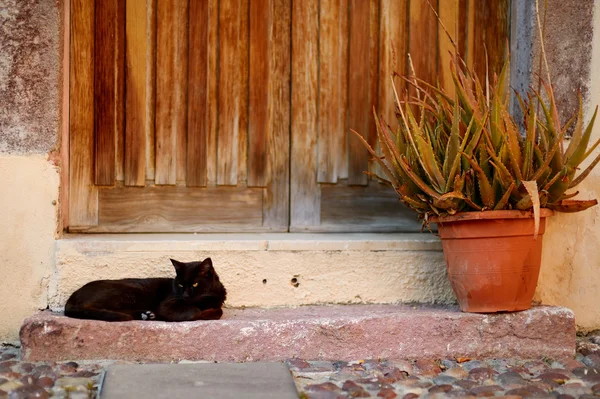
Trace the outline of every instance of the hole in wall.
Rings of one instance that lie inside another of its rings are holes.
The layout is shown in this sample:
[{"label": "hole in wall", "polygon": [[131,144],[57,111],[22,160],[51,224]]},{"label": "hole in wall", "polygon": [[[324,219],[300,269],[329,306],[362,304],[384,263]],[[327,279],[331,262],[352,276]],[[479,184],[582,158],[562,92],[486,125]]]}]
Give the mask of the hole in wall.
[{"label": "hole in wall", "polygon": [[263,284],[267,284],[267,279],[263,279],[262,282]]},{"label": "hole in wall", "polygon": [[290,284],[294,286],[294,287],[298,287],[299,285],[298,279],[295,277],[294,277],[290,280]]}]

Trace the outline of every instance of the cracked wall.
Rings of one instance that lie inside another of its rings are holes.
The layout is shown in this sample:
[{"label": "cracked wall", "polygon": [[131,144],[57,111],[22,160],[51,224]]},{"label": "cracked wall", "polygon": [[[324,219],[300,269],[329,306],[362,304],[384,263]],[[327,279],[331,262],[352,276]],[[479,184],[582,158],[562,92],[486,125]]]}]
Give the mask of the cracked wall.
[{"label": "cracked wall", "polygon": [[48,160],[50,152],[55,150],[58,141],[60,102],[61,49],[60,12],[63,3],[53,0],[0,0],[0,238],[0,298],[0,341],[14,341],[18,339],[18,333],[22,320],[34,312],[47,306],[48,286],[49,279],[54,269],[54,241],[57,222],[57,207],[59,184],[58,169]]}]

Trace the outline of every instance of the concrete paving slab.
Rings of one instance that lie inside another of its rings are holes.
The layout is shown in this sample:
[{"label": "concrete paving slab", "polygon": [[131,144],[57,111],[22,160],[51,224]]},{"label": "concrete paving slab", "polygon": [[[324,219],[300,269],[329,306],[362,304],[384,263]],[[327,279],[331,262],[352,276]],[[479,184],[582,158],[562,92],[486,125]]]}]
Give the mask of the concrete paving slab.
[{"label": "concrete paving slab", "polygon": [[256,362],[258,363],[220,363],[117,365],[110,366],[106,372],[100,392],[100,399],[121,399],[142,398],[153,399],[194,398],[231,399],[243,398],[248,399],[298,399],[298,394],[292,376],[286,365],[279,363]]}]

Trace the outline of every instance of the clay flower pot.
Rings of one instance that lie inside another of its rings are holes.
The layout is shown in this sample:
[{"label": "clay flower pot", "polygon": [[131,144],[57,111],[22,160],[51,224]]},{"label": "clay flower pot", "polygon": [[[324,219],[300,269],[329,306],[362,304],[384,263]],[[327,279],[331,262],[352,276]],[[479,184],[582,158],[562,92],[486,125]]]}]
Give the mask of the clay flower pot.
[{"label": "clay flower pot", "polygon": [[465,212],[450,216],[437,218],[433,220],[438,226],[448,270],[448,276],[462,311],[486,313],[491,312],[529,310],[538,279],[541,260],[542,239],[545,228],[545,218],[554,214],[551,210],[541,209],[540,225],[537,239],[534,239],[534,220],[532,212],[508,210],[477,212]]}]

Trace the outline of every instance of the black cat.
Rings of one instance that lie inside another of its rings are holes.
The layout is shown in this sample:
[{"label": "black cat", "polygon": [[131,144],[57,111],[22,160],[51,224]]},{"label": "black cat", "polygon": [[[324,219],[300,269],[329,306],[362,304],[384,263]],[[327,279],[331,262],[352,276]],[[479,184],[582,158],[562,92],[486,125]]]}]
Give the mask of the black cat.
[{"label": "black cat", "polygon": [[179,321],[206,320],[218,320],[222,315],[222,306],[226,298],[226,291],[213,267],[211,259],[207,257],[204,261],[184,263],[171,259],[176,272],[176,278],[159,278],[104,280],[93,281],[85,285],[73,293],[68,300],[65,307],[65,315],[74,318],[111,321],[148,320]]}]

